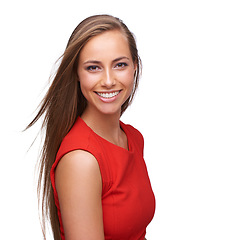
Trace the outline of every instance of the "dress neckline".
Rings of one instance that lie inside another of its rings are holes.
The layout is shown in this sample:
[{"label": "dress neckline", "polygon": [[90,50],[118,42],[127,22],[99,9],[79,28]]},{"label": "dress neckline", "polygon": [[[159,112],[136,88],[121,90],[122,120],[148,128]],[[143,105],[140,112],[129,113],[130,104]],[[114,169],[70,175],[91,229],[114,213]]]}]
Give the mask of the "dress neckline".
[{"label": "dress neckline", "polygon": [[115,144],[111,142],[100,136],[100,135],[93,131],[93,129],[87,125],[85,121],[80,117],[79,118],[90,131],[97,137],[103,141],[109,144],[114,147],[122,150],[123,151],[130,153],[132,152],[132,147],[130,138],[127,128],[126,129],[126,124],[125,124],[121,121],[119,121],[120,125],[120,127],[125,134],[127,139],[127,145],[128,149],[126,149]]}]

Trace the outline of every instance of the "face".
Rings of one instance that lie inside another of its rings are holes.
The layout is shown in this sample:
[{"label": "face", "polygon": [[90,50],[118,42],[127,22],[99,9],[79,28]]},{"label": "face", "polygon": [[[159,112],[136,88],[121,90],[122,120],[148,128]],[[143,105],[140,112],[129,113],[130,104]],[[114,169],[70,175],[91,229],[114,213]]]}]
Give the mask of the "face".
[{"label": "face", "polygon": [[126,37],[119,31],[115,30],[111,31],[108,31],[92,38],[83,48],[80,53],[78,68],[78,73],[81,89],[84,96],[87,100],[87,106],[86,111],[103,114],[120,114],[121,110],[121,107],[131,94],[133,89],[134,79],[134,75],[136,68],[131,55]]}]

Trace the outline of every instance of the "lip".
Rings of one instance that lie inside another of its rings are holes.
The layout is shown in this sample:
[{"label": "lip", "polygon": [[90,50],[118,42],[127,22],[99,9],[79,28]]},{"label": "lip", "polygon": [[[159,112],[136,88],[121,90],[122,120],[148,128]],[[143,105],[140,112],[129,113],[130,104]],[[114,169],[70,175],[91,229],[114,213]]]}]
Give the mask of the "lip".
[{"label": "lip", "polygon": [[102,91],[93,91],[96,93],[110,93],[123,91],[121,89],[117,89],[117,91],[115,88],[114,90]]},{"label": "lip", "polygon": [[[106,103],[110,103],[116,100],[120,94],[122,90],[111,90],[109,91],[95,91],[95,93],[101,101]],[[112,97],[104,97],[98,94],[101,93],[99,94],[104,94],[108,93],[107,94],[115,93],[118,92],[118,94]]]}]

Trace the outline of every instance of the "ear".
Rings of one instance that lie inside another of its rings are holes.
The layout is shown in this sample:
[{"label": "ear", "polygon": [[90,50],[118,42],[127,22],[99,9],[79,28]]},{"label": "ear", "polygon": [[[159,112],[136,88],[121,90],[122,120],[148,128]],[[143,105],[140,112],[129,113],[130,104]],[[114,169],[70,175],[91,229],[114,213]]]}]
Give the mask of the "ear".
[{"label": "ear", "polygon": [[137,63],[134,63],[134,77],[136,77],[137,73]]},{"label": "ear", "polygon": [[138,63],[134,62],[134,72],[137,71],[137,64]]}]

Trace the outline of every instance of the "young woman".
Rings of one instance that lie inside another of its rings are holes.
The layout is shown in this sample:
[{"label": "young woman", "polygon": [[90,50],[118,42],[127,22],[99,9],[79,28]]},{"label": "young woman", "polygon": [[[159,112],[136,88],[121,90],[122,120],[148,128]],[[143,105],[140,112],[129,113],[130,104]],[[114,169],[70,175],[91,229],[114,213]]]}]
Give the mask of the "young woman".
[{"label": "young woman", "polygon": [[[32,126],[38,119],[44,115],[45,140],[42,152],[40,166],[39,187],[42,191],[43,220],[49,217],[55,239],[75,240],[79,239],[88,240],[118,239],[123,240],[144,240],[147,226],[153,218],[155,207],[155,199],[151,187],[146,167],[143,158],[143,138],[140,132],[131,126],[121,122],[120,117],[132,100],[138,84],[140,69],[140,60],[133,35],[122,21],[117,18],[107,15],[98,15],[87,18],[78,25],[71,36],[54,79],[44,99],[37,115],[28,127]],[[43,223],[44,234],[46,228]]]}]

